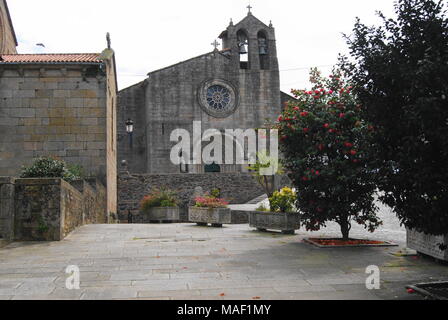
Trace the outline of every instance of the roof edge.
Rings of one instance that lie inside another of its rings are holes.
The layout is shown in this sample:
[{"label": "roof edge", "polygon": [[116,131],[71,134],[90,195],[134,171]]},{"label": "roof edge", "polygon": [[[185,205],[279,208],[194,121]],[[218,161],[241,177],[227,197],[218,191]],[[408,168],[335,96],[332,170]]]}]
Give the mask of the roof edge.
[{"label": "roof edge", "polygon": [[14,29],[14,25],[13,25],[10,13],[7,2],[7,0],[4,0],[5,5],[6,9],[6,11],[8,19],[13,35],[16,46],[16,47],[18,46],[18,42],[16,34]]},{"label": "roof edge", "polygon": [[224,56],[224,52],[231,51],[231,49],[223,49],[225,50],[212,51],[195,57],[185,60],[169,66],[159,69],[147,73],[147,76],[171,68],[190,61],[206,56],[211,54],[218,53],[224,57],[229,59],[229,57],[225,55]]}]

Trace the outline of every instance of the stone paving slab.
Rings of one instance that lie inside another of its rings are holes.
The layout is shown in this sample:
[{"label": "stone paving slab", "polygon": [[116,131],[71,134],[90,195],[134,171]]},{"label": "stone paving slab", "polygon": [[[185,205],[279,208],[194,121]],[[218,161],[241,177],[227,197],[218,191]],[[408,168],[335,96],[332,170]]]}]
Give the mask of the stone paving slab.
[{"label": "stone paving slab", "polygon": [[[292,300],[345,299],[418,299],[406,293],[405,286],[412,283],[443,280],[448,278],[448,267],[420,257],[398,257],[391,254],[400,248],[352,248],[320,249],[303,242],[304,238],[317,235],[302,231],[293,236],[286,236],[274,233],[259,233],[244,225],[227,226],[221,229],[209,228],[199,228],[191,224],[170,224],[166,225],[89,225],[78,229],[61,242],[31,243],[13,243],[0,250],[0,300],[18,299],[35,300],[79,299],[90,300],[102,299],[183,300],[259,300],[282,299]],[[366,290],[365,283],[367,276],[366,267],[377,264],[381,271],[381,290]],[[68,275],[64,272],[69,265],[78,265],[81,272],[80,290],[69,290],[64,287]],[[381,240],[382,234],[363,234],[359,236]],[[320,233],[338,236],[338,230],[328,229]],[[399,237],[397,241],[404,248],[404,237]]]}]

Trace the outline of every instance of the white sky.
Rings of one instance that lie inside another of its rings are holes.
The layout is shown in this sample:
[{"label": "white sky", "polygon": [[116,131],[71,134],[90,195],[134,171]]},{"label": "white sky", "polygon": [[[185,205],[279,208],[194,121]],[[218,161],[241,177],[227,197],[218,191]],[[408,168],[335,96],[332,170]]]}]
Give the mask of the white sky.
[{"label": "white sky", "polygon": [[[213,50],[211,44],[228,25],[231,17],[236,24],[247,14],[248,0],[157,0],[128,0],[124,1],[102,0],[79,0],[75,1],[59,0],[9,0],[8,2],[19,43],[19,53],[71,53],[100,52],[106,47],[105,32],[111,33],[113,47],[116,52],[119,86],[123,88],[143,80],[148,72],[200,55]],[[253,14],[267,24],[272,20],[276,33],[283,91],[289,92],[291,88],[301,89],[308,86],[308,76],[309,68],[315,66],[329,66],[336,63],[338,54],[348,51],[341,33],[351,33],[357,15],[366,25],[379,24],[380,20],[375,14],[375,10],[380,10],[388,16],[393,16],[393,0],[310,0],[251,0]],[[36,43],[44,43],[46,48],[35,47]],[[320,68],[327,73],[332,67]]]}]

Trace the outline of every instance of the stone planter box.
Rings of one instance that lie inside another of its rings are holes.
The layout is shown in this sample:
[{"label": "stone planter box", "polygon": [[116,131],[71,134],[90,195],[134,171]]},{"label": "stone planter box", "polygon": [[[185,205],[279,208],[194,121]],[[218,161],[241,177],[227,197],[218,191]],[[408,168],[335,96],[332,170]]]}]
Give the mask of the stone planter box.
[{"label": "stone planter box", "polygon": [[256,228],[258,230],[264,232],[268,230],[280,231],[284,234],[295,234],[295,231],[300,229],[300,215],[296,213],[285,213],[263,212],[258,212],[254,211],[249,213],[249,219],[250,227]]},{"label": "stone planter box", "polygon": [[417,232],[413,230],[407,229],[407,247],[417,251],[418,252],[435,258],[444,261],[448,261],[448,249],[444,251],[440,250],[439,244],[443,244],[448,246],[448,235],[443,236],[439,236],[425,235],[427,234]]},{"label": "stone planter box", "polygon": [[154,208],[150,208],[149,213],[142,213],[141,215],[141,219],[140,223],[167,222],[165,223],[172,222],[178,222],[180,219],[180,211],[178,207],[158,207]]},{"label": "stone planter box", "polygon": [[189,221],[197,224],[201,226],[205,226],[210,224],[214,227],[222,227],[223,224],[232,224],[231,210],[226,208],[207,208],[189,207]]}]

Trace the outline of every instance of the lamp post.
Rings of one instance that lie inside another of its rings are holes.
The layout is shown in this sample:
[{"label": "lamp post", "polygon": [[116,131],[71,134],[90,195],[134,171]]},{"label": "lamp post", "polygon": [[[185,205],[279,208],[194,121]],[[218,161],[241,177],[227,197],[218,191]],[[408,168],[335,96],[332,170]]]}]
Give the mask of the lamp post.
[{"label": "lamp post", "polygon": [[128,133],[130,140],[130,148],[133,149],[133,138],[134,126],[134,122],[130,119],[129,118],[126,122],[126,132]]}]

